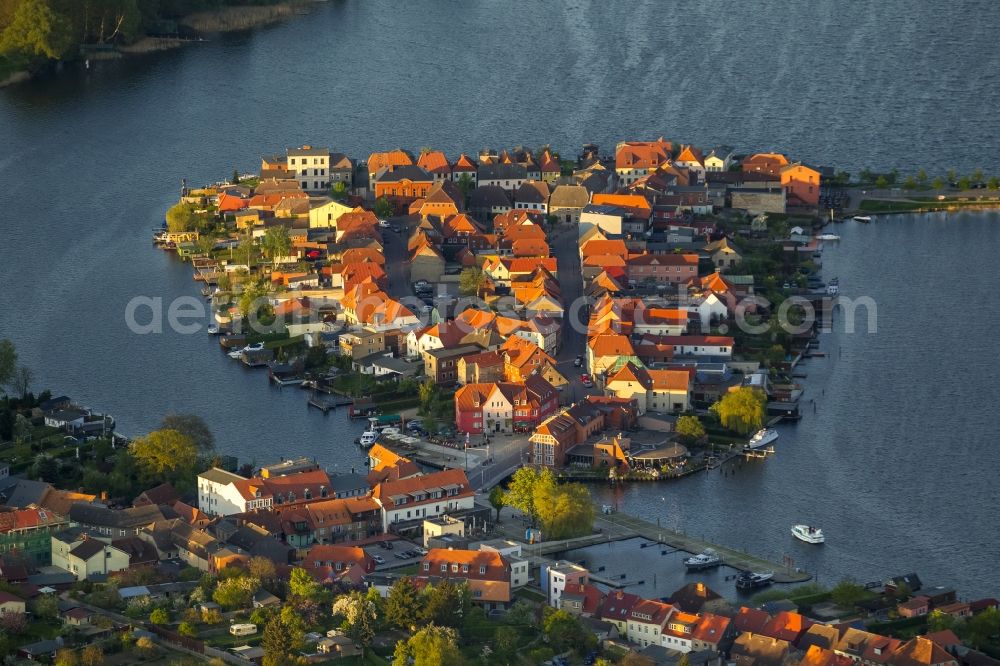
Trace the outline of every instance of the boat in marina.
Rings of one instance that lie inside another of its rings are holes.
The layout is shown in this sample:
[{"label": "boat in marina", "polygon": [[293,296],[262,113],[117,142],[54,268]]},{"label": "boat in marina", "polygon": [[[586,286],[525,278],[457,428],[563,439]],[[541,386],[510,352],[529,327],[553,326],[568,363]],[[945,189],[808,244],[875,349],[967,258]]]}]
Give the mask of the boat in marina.
[{"label": "boat in marina", "polygon": [[689,571],[698,571],[719,566],[722,562],[721,558],[713,549],[707,549],[703,552],[684,559],[683,563]]},{"label": "boat in marina", "polygon": [[826,290],[828,295],[837,295],[839,292],[839,278],[833,277],[826,286]]},{"label": "boat in marina", "polygon": [[872,221],[872,217],[867,215],[857,215],[853,217],[853,221],[864,223],[869,223]]},{"label": "boat in marina", "polygon": [[825,233],[816,236],[816,239],[820,240],[829,241],[836,241],[840,240],[840,236],[836,234],[829,233]]},{"label": "boat in marina", "polygon": [[756,572],[744,571],[739,574],[736,579],[736,589],[743,591],[748,591],[768,586],[773,582],[774,572]]},{"label": "boat in marina", "polygon": [[802,524],[792,525],[791,531],[792,535],[801,540],[807,543],[814,544],[821,544],[825,542],[825,538],[822,529]]},{"label": "boat in marina", "polygon": [[775,429],[763,428],[753,435],[745,446],[745,450],[754,451],[762,449],[775,441],[779,437],[779,433]]}]

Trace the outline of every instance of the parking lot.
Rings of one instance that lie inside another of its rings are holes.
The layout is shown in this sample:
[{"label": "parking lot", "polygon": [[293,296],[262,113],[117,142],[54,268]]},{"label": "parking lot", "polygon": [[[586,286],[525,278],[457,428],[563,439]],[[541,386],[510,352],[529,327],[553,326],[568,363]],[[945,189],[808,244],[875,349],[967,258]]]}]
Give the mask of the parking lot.
[{"label": "parking lot", "polygon": [[376,561],[376,570],[387,570],[418,562],[427,552],[421,545],[402,539],[390,540],[386,539],[363,546],[364,551]]}]

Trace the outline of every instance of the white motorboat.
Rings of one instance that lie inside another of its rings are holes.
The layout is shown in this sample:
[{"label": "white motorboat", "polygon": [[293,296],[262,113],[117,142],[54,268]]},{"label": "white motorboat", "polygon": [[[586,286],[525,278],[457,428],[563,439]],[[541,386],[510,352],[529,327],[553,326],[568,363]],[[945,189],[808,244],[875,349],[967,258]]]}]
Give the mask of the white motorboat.
[{"label": "white motorboat", "polygon": [[744,571],[737,576],[736,581],[736,585],[737,589],[744,591],[752,590],[770,585],[773,581],[774,572],[754,572]]},{"label": "white motorboat", "polygon": [[372,446],[376,441],[378,439],[379,433],[372,430],[363,432],[359,440],[359,445],[366,448]]},{"label": "white motorboat", "polygon": [[763,428],[753,435],[745,446],[745,449],[750,450],[758,450],[767,446],[773,442],[779,437],[779,433],[775,429]]},{"label": "white motorboat", "polygon": [[684,559],[683,562],[689,571],[697,571],[715,567],[722,563],[721,557],[712,549],[706,549],[704,552]]},{"label": "white motorboat", "polygon": [[210,335],[218,335],[220,334],[220,330],[219,326],[215,325],[210,325],[207,329],[207,333]]},{"label": "white motorboat", "polygon": [[821,529],[801,524],[791,526],[791,531],[792,535],[801,540],[807,543],[814,544],[821,544],[825,542],[825,537]]},{"label": "white motorboat", "polygon": [[836,241],[840,240],[840,236],[836,234],[829,233],[825,233],[816,236],[816,239],[820,240],[829,241]]},{"label": "white motorboat", "polygon": [[867,215],[855,215],[852,220],[863,223],[869,223],[872,221],[872,217]]}]

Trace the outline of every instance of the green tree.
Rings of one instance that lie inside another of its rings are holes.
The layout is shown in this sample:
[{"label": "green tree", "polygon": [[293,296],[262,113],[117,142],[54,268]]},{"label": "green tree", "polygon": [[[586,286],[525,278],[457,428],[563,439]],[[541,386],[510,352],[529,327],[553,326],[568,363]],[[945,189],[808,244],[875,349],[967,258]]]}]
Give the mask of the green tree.
[{"label": "green tree", "polygon": [[129,452],[134,458],[141,471],[151,479],[170,482],[178,486],[186,487],[191,485],[191,480],[196,471],[198,452],[194,441],[189,437],[175,430],[166,429],[154,431],[133,441],[129,448]]},{"label": "green tree", "polygon": [[2,339],[0,342],[0,388],[7,386],[14,378],[17,365],[17,354],[14,344],[8,339]]},{"label": "green tree", "polygon": [[53,594],[46,594],[37,598],[34,603],[34,616],[44,619],[55,619],[58,615],[59,611],[58,604],[58,598]]},{"label": "green tree", "polygon": [[848,580],[843,580],[831,589],[831,599],[839,606],[843,608],[852,608],[858,603],[867,597],[868,594],[864,587]]},{"label": "green tree", "polygon": [[505,504],[522,512],[531,518],[533,522],[538,519],[534,501],[534,490],[540,475],[534,467],[520,467],[512,476],[504,497]]},{"label": "green tree", "polygon": [[459,290],[462,295],[480,297],[482,290],[488,285],[488,278],[479,268],[469,267],[462,270],[459,279]]},{"label": "green tree", "polygon": [[699,440],[705,436],[706,432],[702,424],[697,416],[686,415],[678,417],[675,427],[676,433],[690,443]]},{"label": "green tree", "polygon": [[1000,179],[996,176],[992,176],[989,180],[987,186],[991,190],[995,190],[1000,189]]},{"label": "green tree", "polygon": [[453,628],[438,626],[432,624],[423,628],[405,641],[398,641],[394,655],[393,666],[463,666],[465,661],[458,647],[458,634]]},{"label": "green tree", "polygon": [[932,184],[932,188],[936,190],[940,190],[944,188],[946,183],[942,177],[938,176],[933,180]]},{"label": "green tree", "polygon": [[172,430],[178,432],[192,440],[198,451],[202,453],[213,452],[215,443],[214,436],[207,424],[201,417],[193,414],[169,413],[162,420],[160,426],[161,430]]},{"label": "green tree", "polygon": [[293,647],[291,639],[285,629],[280,617],[274,616],[266,624],[263,632],[261,645],[264,651],[263,666],[286,666],[288,659]]},{"label": "green tree", "polygon": [[164,608],[156,608],[150,613],[149,620],[151,624],[158,625],[170,624],[170,613]]},{"label": "green tree", "polygon": [[285,604],[278,615],[294,649],[300,649],[304,642],[304,636],[306,632],[306,623],[301,615],[297,611],[295,607]]},{"label": "green tree", "polygon": [[388,219],[394,216],[395,212],[393,205],[386,196],[381,196],[374,204],[373,211],[378,218],[383,220]]},{"label": "green tree", "polygon": [[251,605],[253,596],[260,587],[260,580],[249,576],[238,576],[221,580],[212,594],[212,599],[226,610],[232,610],[246,608]]},{"label": "green tree", "polygon": [[289,579],[289,591],[291,595],[304,598],[314,599],[323,595],[323,587],[303,568],[299,567],[295,567],[291,571]]},{"label": "green tree", "polygon": [[716,415],[723,426],[742,435],[746,435],[759,429],[763,424],[766,412],[766,397],[763,392],[749,387],[744,387],[728,392],[709,408]]},{"label": "green tree", "polygon": [[197,630],[195,626],[190,622],[186,621],[179,622],[177,632],[183,636],[192,637],[197,636]]},{"label": "green tree", "polygon": [[510,661],[516,651],[518,643],[518,633],[513,627],[507,626],[500,626],[495,630],[493,641],[493,646],[495,651],[500,659],[506,661]]},{"label": "green tree", "polygon": [[958,188],[962,191],[967,191],[972,188],[973,182],[969,176],[964,176],[959,179],[958,184]]},{"label": "green tree", "polygon": [[907,176],[903,183],[903,188],[907,190],[914,190],[918,187],[916,179],[911,175]]},{"label": "green tree", "polygon": [[935,632],[954,629],[956,624],[956,619],[952,616],[939,610],[935,609],[927,617],[927,628],[929,632]]},{"label": "green tree", "polygon": [[533,500],[545,537],[549,539],[571,538],[591,533],[594,519],[594,508],[592,499],[586,486],[576,483],[558,484],[551,470],[545,469],[541,473],[535,487]]},{"label": "green tree", "polygon": [[544,633],[549,643],[558,654],[571,649],[579,652],[583,652],[596,646],[596,639],[592,632],[586,630],[575,616],[562,609],[556,610],[546,606],[543,611],[543,620],[542,625]]},{"label": "green tree", "polygon": [[926,189],[928,182],[928,175],[924,169],[920,169],[916,176],[916,180],[917,184],[920,189]]},{"label": "green tree", "polygon": [[166,220],[168,230],[172,232],[184,232],[193,230],[197,226],[198,218],[195,212],[196,208],[193,203],[179,202],[166,211]]},{"label": "green tree", "polygon": [[248,235],[241,239],[234,252],[234,259],[240,264],[249,266],[257,251],[257,249],[252,236]]},{"label": "green tree", "polygon": [[471,176],[467,173],[464,173],[458,178],[457,185],[462,195],[464,201],[467,199],[474,186]]},{"label": "green tree", "polygon": [[348,194],[348,189],[346,183],[342,181],[335,181],[331,187],[331,197],[337,201],[342,201],[346,199]]},{"label": "green tree", "polygon": [[493,487],[490,492],[488,498],[489,502],[496,512],[496,522],[500,523],[500,514],[502,509],[505,505],[505,493],[499,485]]},{"label": "green tree", "polygon": [[91,644],[84,648],[81,654],[80,660],[81,666],[102,666],[105,662],[103,651],[99,645]]},{"label": "green tree", "polygon": [[879,175],[875,181],[875,185],[876,189],[885,189],[889,186],[889,182],[888,178],[884,175]]},{"label": "green tree", "polygon": [[71,24],[53,8],[49,0],[22,0],[13,14],[13,19],[0,36],[0,53],[17,53],[57,60],[63,57],[71,48],[73,41]]},{"label": "green tree", "polygon": [[344,625],[348,635],[362,648],[362,659],[365,651],[372,641],[376,630],[377,610],[373,601],[359,591],[355,590],[348,594],[341,596],[333,603],[332,610],[333,614],[344,618]]},{"label": "green tree", "polygon": [[989,608],[967,619],[964,628],[963,637],[972,647],[981,650],[991,644],[996,645],[997,638],[1000,634],[1000,611],[994,608]]},{"label": "green tree", "polygon": [[75,650],[71,648],[62,648],[57,652],[53,662],[54,666],[78,666],[79,662]]},{"label": "green tree", "polygon": [[273,580],[276,575],[276,569],[273,561],[266,557],[260,556],[254,556],[248,561],[247,568],[249,574],[263,582]]},{"label": "green tree", "polygon": [[422,609],[420,595],[410,577],[404,576],[395,582],[389,591],[385,604],[385,620],[391,625],[407,631],[413,631],[418,622]]},{"label": "green tree", "polygon": [[279,257],[287,256],[291,249],[291,241],[288,230],[285,226],[279,225],[270,227],[267,229],[261,243],[265,256],[273,263]]},{"label": "green tree", "polygon": [[458,584],[446,579],[436,584],[425,588],[423,599],[422,619],[424,623],[450,627],[459,627],[468,611],[470,603],[470,597],[467,585],[463,583]]},{"label": "green tree", "polygon": [[438,393],[438,389],[435,383],[431,379],[420,384],[418,391],[418,396],[420,403],[420,413],[425,415],[431,413],[434,404],[437,399]]}]

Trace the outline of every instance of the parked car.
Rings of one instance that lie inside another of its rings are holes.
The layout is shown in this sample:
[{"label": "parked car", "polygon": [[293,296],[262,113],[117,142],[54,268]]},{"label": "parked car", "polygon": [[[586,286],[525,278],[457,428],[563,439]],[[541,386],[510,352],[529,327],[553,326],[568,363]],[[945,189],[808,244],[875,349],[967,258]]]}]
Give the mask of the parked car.
[{"label": "parked car", "polygon": [[378,222],[379,227],[384,228],[390,228],[390,224],[387,220],[381,219]]},{"label": "parked car", "polygon": [[574,361],[574,366],[577,367],[581,367],[583,364],[584,359],[583,356],[577,356]]},{"label": "parked car", "polygon": [[372,554],[372,559],[378,564],[385,564],[385,560],[380,555],[376,554],[374,554],[373,556]]}]

